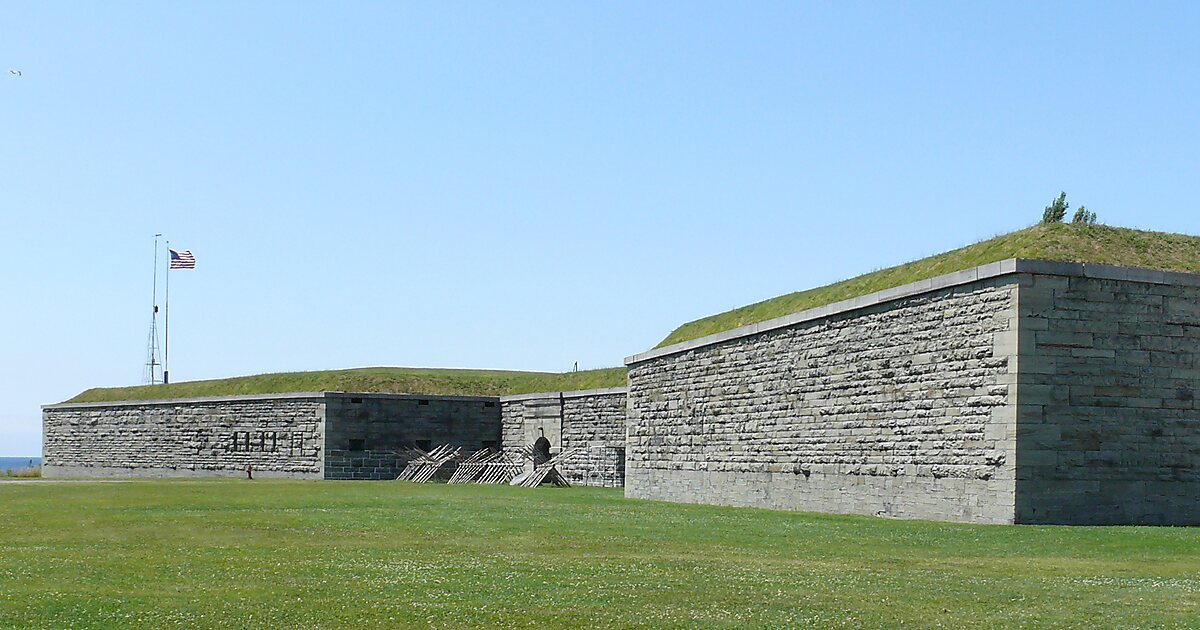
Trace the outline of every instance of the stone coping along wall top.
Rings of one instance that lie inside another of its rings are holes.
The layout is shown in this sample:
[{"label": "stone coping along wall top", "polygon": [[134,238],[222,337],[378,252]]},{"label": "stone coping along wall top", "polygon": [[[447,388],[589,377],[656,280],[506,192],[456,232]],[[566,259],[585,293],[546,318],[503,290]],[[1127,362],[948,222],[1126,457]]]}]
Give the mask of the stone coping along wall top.
[{"label": "stone coping along wall top", "polygon": [[562,391],[533,393],[503,396],[499,398],[501,402],[514,402],[518,401],[557,398],[561,397],[566,399],[607,395],[628,394],[628,387],[616,387],[614,388],[604,388],[585,390]]},{"label": "stone coping along wall top", "polygon": [[42,405],[42,410],[97,408],[135,406],[164,406],[180,404],[192,404],[281,400],[293,400],[339,398],[357,398],[402,400],[406,399],[496,402],[499,398],[492,396],[465,396],[387,393],[364,393],[332,391],[306,392],[198,397],[166,399],[129,400],[97,402],[61,403]]},{"label": "stone coping along wall top", "polygon": [[650,360],[790,326],[800,323],[868,307],[895,300],[988,279],[1020,273],[1031,273],[1072,277],[1083,277],[1170,285],[1200,286],[1200,274],[1176,272],[1088,263],[1075,263],[1015,258],[1000,261],[903,285],[717,333],[633,355],[624,359],[627,366]]}]

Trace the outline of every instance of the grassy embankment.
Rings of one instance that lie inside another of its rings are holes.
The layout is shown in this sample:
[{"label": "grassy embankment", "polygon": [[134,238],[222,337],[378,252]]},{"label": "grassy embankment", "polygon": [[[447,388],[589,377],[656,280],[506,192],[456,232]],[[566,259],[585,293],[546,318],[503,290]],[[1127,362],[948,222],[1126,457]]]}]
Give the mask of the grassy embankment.
[{"label": "grassy embankment", "polygon": [[613,368],[563,373],[417,368],[372,367],[355,369],[268,374],[162,385],[89,389],[66,402],[93,402],[250,394],[331,391],[493,396],[529,393],[619,387],[627,384],[626,368]]},{"label": "grassy embankment", "polygon": [[884,627],[1200,627],[1200,530],[1196,528],[980,526],[622,500],[620,491],[601,489],[541,489],[433,484],[206,480],[117,483],[0,483],[0,627],[293,628],[472,627]]},{"label": "grassy embankment", "polygon": [[678,343],[921,280],[1011,258],[1024,258],[1071,262],[1085,262],[1176,271],[1200,273],[1200,237],[1187,235],[1144,231],[1098,225],[1091,226],[1057,225],[1039,225],[951,251],[824,286],[781,296],[684,324],[668,335],[657,347]]}]

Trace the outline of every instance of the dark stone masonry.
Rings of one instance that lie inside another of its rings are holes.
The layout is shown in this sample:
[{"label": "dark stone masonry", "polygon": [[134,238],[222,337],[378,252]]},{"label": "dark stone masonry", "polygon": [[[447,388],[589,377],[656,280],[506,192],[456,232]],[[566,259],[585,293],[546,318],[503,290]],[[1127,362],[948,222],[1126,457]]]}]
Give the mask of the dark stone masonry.
[{"label": "dark stone masonry", "polygon": [[464,454],[486,447],[498,450],[500,443],[500,412],[497,400],[492,397],[462,397],[370,394],[329,395],[326,405],[324,479],[395,479],[407,463],[407,448],[415,445],[425,451],[442,444],[463,448]]},{"label": "dark stone masonry", "polygon": [[1015,516],[1016,522],[1182,524],[1200,524],[1200,405],[1195,397],[1200,386],[1200,276],[1108,269],[1092,276],[1090,264],[1076,275],[1030,275],[1021,278],[1018,342],[1020,361],[1015,409],[1017,428],[1017,476]]},{"label": "dark stone masonry", "polygon": [[257,475],[319,479],[391,479],[404,467],[406,445],[517,449],[545,435],[553,452],[578,447],[582,455],[562,465],[563,475],[576,485],[621,486],[633,498],[986,523],[1129,524],[1200,524],[1200,275],[1082,264],[1009,259],[628,357],[629,388],[531,394],[499,398],[323,393],[44,406],[44,476],[238,476],[251,463]]}]

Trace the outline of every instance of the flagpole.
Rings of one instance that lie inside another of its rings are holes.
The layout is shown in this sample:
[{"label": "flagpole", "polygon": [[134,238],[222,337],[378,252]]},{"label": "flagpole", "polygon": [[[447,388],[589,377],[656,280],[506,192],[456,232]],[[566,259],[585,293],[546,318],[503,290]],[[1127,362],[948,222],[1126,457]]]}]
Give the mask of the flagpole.
[{"label": "flagpole", "polygon": [[156,336],[157,335],[155,322],[157,317],[158,308],[157,301],[157,261],[158,243],[161,233],[156,233],[154,240],[154,256],[153,275],[152,298],[152,315],[150,359],[149,378],[151,384],[155,384],[155,363],[156,347],[157,343]]},{"label": "flagpole", "polygon": [[165,307],[164,320],[164,359],[163,384],[169,384],[169,282],[171,263],[171,251],[169,247],[169,240],[166,241],[168,252],[168,265],[166,273]]}]

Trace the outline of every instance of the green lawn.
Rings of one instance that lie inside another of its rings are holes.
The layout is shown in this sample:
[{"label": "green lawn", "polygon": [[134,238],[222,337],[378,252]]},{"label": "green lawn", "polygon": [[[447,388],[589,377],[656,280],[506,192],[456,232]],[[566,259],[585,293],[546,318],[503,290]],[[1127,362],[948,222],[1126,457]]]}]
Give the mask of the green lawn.
[{"label": "green lawn", "polygon": [[97,402],[211,396],[331,391],[397,393],[441,395],[500,396],[517,394],[620,387],[627,384],[626,368],[621,367],[560,373],[490,370],[383,367],[266,374],[160,385],[89,389],[66,402]]},{"label": "green lawn", "polygon": [[1011,258],[1024,258],[1071,262],[1085,262],[1186,272],[1200,273],[1200,237],[1181,234],[1154,232],[1098,225],[1049,224],[1038,225],[923,259],[869,273],[829,285],[788,294],[687,323],[670,333],[657,347],[678,343],[902,285]]},{"label": "green lawn", "polygon": [[314,482],[207,480],[116,483],[0,483],[0,627],[288,627],[317,628],[533,626],[565,627],[670,626],[851,627],[906,626],[964,628],[1002,626],[1200,627],[1200,528],[1091,528],[978,526],[628,501],[614,490],[418,485],[395,482]]}]

